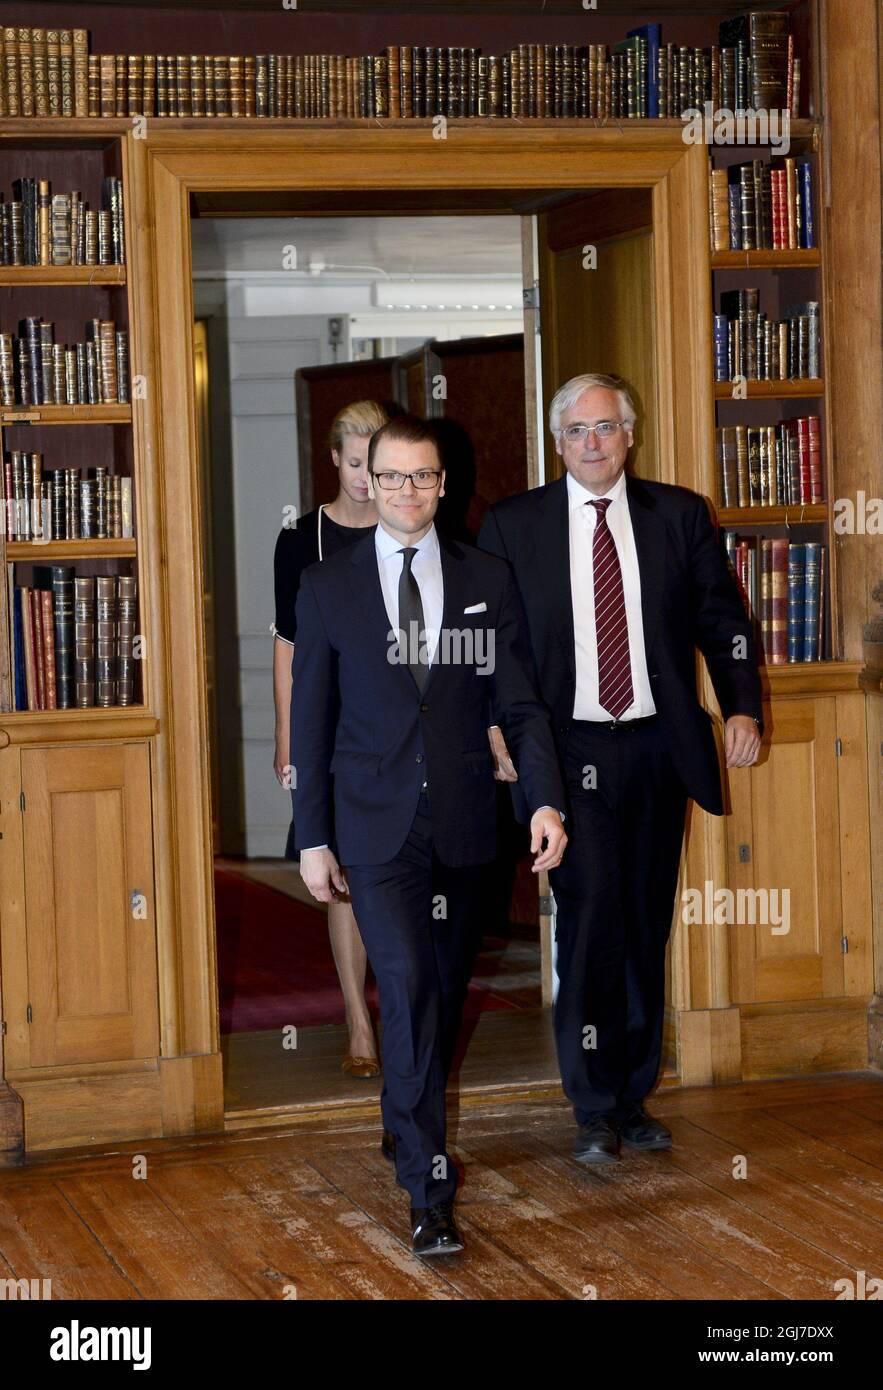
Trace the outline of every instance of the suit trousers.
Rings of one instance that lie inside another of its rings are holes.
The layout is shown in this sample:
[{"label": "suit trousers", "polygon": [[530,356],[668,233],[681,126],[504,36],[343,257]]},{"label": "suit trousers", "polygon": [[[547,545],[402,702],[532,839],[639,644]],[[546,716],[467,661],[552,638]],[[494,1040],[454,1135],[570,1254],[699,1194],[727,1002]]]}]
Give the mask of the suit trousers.
[{"label": "suit trousers", "polygon": [[410,832],[394,860],[380,865],[346,865],[346,873],[355,916],[378,987],[382,1028],[383,1087],[381,1101],[384,1128],[396,1135],[396,1173],[416,1208],[454,1199],[457,1182],[456,1169],[446,1149],[445,1089],[456,1044],[466,992],[480,939],[482,894],[488,865],[453,868],[443,865],[434,854],[428,795],[422,792]]},{"label": "suit trousers", "polygon": [[688,795],[670,760],[659,716],[616,724],[573,721],[565,747],[564,768],[569,801],[568,845],[561,866],[549,874],[555,899],[558,989],[555,1011],[555,1035],[563,1086],[579,1125],[599,1114],[610,1114],[630,1102],[642,1102],[657,1078],[661,1056],[665,982],[665,949],[671,927]]}]

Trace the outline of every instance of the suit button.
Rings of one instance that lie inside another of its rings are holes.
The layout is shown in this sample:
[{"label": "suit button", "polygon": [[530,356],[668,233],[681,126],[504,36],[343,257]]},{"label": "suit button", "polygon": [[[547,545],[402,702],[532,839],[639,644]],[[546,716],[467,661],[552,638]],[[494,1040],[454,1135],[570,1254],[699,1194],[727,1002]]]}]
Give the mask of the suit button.
[{"label": "suit button", "polygon": [[420,712],[427,712],[428,710],[428,705],[424,703],[420,705]]},{"label": "suit button", "polygon": [[416,762],[421,765],[424,760],[424,754],[418,754],[416,758]]}]

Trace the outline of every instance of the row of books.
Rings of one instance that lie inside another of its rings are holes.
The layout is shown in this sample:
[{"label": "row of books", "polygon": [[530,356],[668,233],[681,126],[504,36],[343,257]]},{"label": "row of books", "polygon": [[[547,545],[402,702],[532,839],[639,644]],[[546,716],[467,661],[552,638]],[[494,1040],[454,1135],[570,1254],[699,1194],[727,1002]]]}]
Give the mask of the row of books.
[{"label": "row of books", "polygon": [[759,309],[759,292],[757,288],[748,287],[720,294],[721,313],[714,315],[713,333],[715,381],[724,381],[742,377],[749,380],[817,379],[820,375],[820,337],[819,302],[809,301],[786,308],[783,319],[770,321]]},{"label": "row of books", "polygon": [[0,403],[4,406],[50,404],[117,404],[130,402],[128,332],[116,327],[114,320],[92,319],[86,323],[87,340],[71,345],[54,343],[54,323],[37,316],[30,316],[19,322],[19,336],[0,332]]},{"label": "row of books", "polygon": [[69,566],[33,566],[33,585],[15,585],[13,563],[7,566],[15,710],[39,710],[130,705],[134,702],[136,621],[136,579],[130,575],[80,576]]},{"label": "row of books", "polygon": [[810,161],[787,156],[782,160],[769,162],[759,159],[726,167],[713,167],[710,172],[710,242],[712,251],[765,249],[774,250],[809,249],[816,245],[813,211],[813,169]]},{"label": "row of books", "polygon": [[804,505],[819,503],[825,499],[821,455],[820,418],[815,415],[786,420],[775,426],[752,427],[743,424],[719,427],[716,432],[716,445],[720,503],[723,508],[758,506]]},{"label": "row of books", "polygon": [[53,540],[110,539],[133,537],[132,477],[109,473],[108,466],[97,465],[82,478],[80,467],[57,468],[44,478],[42,454],[13,449],[3,461],[3,495],[1,499],[0,532],[9,541],[44,543]]},{"label": "row of books", "polygon": [[91,211],[78,190],[53,193],[50,180],[24,176],[12,182],[12,197],[8,202],[0,192],[0,265],[104,265],[125,263],[125,242],[122,180],[109,174],[101,182],[101,210]]},{"label": "row of books", "polygon": [[735,113],[747,110],[799,110],[799,64],[785,11],[755,11],[720,24],[719,44],[704,50],[663,43],[660,24],[640,25],[615,45],[521,44],[501,55],[484,55],[475,47],[388,46],[381,55],[301,54],[191,55],[89,54],[87,31],[7,26],[2,30],[0,116],[91,116],[378,117],[474,116],[527,117],[666,117],[701,107],[706,100]]},{"label": "row of books", "polygon": [[823,657],[825,592],[827,562],[826,547],[819,542],[791,543],[786,539],[760,537],[740,538],[733,530],[724,533],[726,550],[749,612],[756,624],[759,643],[768,665],[819,661]]}]

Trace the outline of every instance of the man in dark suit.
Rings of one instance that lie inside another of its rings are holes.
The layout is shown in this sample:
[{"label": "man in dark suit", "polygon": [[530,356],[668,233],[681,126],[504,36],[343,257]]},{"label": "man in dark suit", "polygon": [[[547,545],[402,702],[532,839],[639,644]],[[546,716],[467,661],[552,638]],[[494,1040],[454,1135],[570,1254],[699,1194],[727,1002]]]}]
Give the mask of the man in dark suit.
[{"label": "man in dark suit", "polygon": [[318,901],[348,890],[378,986],[382,1021],[384,1153],[395,1160],[398,1181],[411,1195],[412,1248],[420,1255],[444,1254],[463,1247],[452,1215],[457,1173],[445,1147],[445,1088],[476,945],[482,878],[496,851],[496,768],[488,737],[492,709],[515,758],[530,818],[534,872],[559,865],[566,841],[559,812],[564,794],[547,710],[537,695],[524,616],[511,570],[497,558],[443,538],[433,524],[445,479],[431,425],[412,416],[398,416],[372,436],[368,458],[369,482],[380,522],[364,539],[304,573],[298,599],[291,730],[294,818],[303,879]]},{"label": "man in dark suit", "polygon": [[562,479],[492,506],[483,522],[478,545],[511,562],[524,603],[541,694],[550,710],[567,789],[568,853],[550,877],[556,904],[558,993],[555,1014],[556,1039],[563,1084],[579,1126],[572,1153],[582,1163],[617,1162],[619,1144],[646,1149],[669,1148],[672,1135],[643,1107],[660,1065],[664,1001],[664,955],[671,924],[688,797],[713,814],[723,814],[720,771],[711,718],[696,699],[695,648],[704,656],[724,719],[727,766],[754,764],[761,744],[761,694],[748,616],[721,551],[703,498],[683,488],[625,476],[636,416],[631,397],[617,378],[585,374],[566,383],[551,402],[550,426],[566,470]]}]

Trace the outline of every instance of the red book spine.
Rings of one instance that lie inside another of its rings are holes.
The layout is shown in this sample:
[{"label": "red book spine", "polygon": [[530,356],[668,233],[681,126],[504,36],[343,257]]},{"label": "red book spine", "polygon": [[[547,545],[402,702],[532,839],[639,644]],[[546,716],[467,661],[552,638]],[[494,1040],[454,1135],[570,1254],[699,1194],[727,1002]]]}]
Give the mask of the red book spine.
[{"label": "red book spine", "polygon": [[55,677],[54,626],[53,592],[49,590],[40,590],[39,594],[42,602],[42,613],[43,645],[42,650],[45,673],[45,709],[57,709],[56,684]]},{"label": "red book spine", "polygon": [[800,495],[799,499],[801,504],[809,503],[813,500],[810,469],[809,423],[807,417],[800,417],[796,421],[798,444],[799,478]]},{"label": "red book spine", "polygon": [[45,669],[43,643],[43,633],[41,599],[39,590],[31,589],[29,594],[31,610],[36,691],[36,708],[41,710],[46,708],[45,699]]},{"label": "red book spine", "polygon": [[824,488],[821,455],[820,416],[807,416],[808,434],[810,488],[811,503],[818,503],[824,501]]}]

